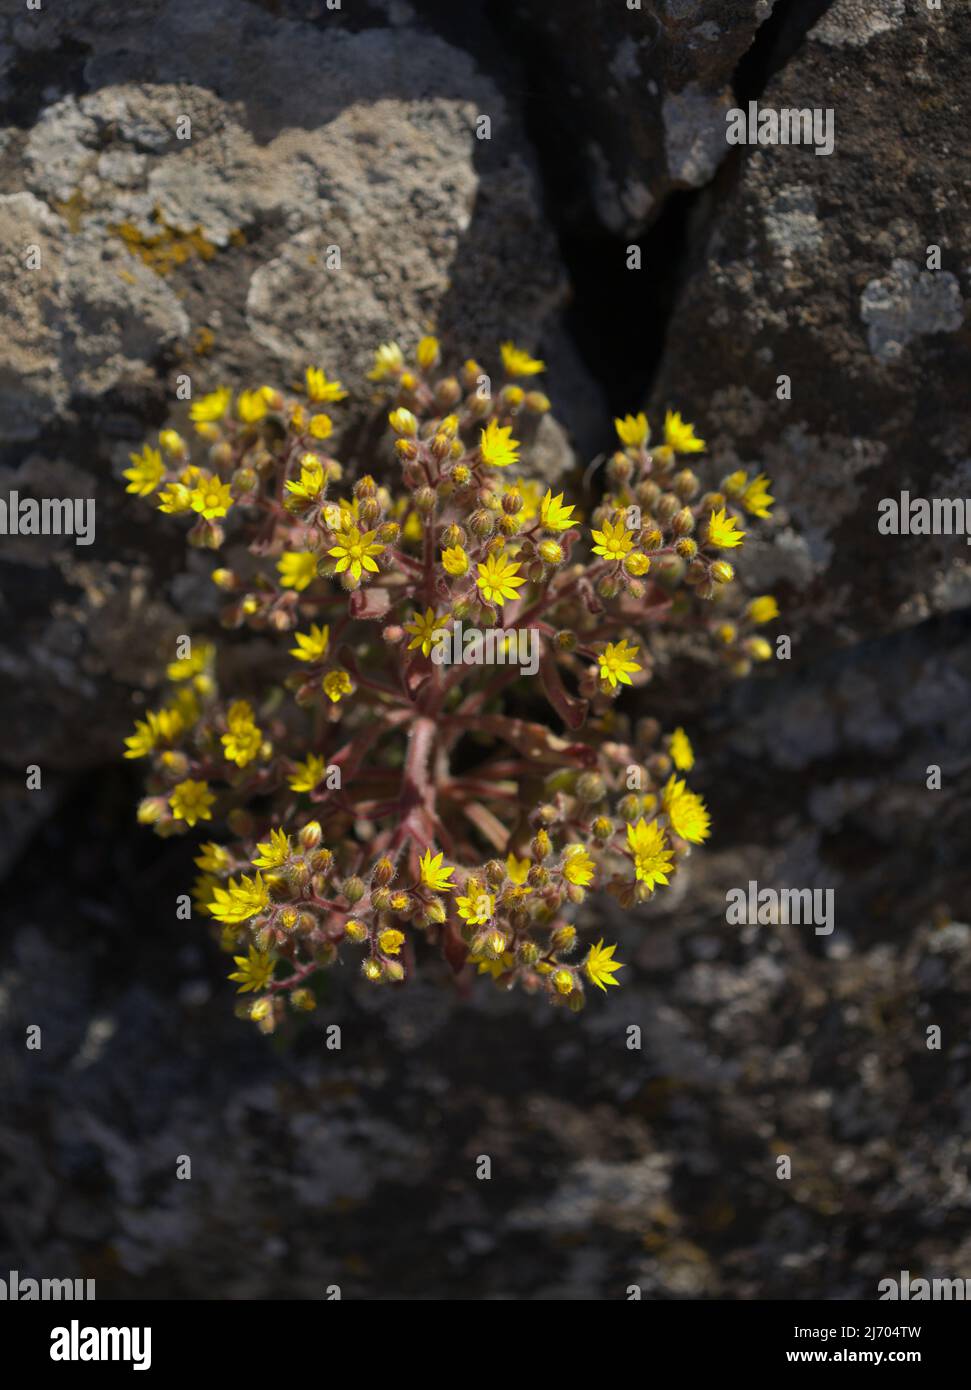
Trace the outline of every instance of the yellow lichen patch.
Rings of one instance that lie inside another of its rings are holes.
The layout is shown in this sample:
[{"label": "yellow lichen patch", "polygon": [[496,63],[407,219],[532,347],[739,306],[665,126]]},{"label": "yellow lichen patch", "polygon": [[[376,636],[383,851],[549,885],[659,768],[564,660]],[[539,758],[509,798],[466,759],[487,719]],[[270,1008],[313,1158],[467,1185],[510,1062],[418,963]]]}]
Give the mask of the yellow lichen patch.
[{"label": "yellow lichen patch", "polygon": [[127,221],[109,225],[109,233],[121,239],[130,253],[138,258],[156,274],[163,276],[196,257],[207,262],[215,256],[217,248],[204,235],[198,226],[188,231],[169,225],[164,221],[157,207],[152,217],[159,230],[155,234],[147,235],[138,227]]},{"label": "yellow lichen patch", "polygon": [[193,353],[199,357],[204,357],[210,354],[214,346],[215,336],[212,330],[207,326],[201,326],[195,329],[191,346]]},{"label": "yellow lichen patch", "polygon": [[53,202],[54,210],[67,222],[70,232],[75,233],[80,232],[83,215],[90,210],[90,204],[79,189],[74,191],[67,200]]}]

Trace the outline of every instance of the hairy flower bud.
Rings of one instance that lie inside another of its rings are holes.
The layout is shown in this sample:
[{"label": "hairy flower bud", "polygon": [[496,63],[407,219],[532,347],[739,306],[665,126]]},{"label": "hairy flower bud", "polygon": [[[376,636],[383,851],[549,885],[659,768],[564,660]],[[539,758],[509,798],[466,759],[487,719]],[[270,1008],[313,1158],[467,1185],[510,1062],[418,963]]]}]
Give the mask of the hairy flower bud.
[{"label": "hairy flower bud", "polygon": [[491,536],[495,528],[495,517],[488,511],[481,508],[472,513],[469,519],[469,528],[473,536],[479,539],[485,539]]},{"label": "hairy flower bud", "polygon": [[575,789],[579,800],[584,803],[593,804],[603,799],[606,794],[606,787],[602,777],[597,773],[585,772],[578,777]]},{"label": "hairy flower bud", "polygon": [[351,876],[344,881],[341,887],[341,892],[347,901],[352,904],[360,901],[364,896],[366,891],[366,887],[362,879],[357,876]]}]

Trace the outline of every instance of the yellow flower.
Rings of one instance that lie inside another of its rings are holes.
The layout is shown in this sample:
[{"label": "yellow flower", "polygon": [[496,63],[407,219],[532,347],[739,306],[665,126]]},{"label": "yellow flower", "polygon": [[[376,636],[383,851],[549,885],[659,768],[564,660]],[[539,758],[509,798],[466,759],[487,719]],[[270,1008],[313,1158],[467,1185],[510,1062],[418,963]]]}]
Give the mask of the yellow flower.
[{"label": "yellow flower", "polygon": [[683,728],[677,727],[671,735],[669,746],[670,755],[676,768],[680,771],[690,771],[695,761],[692,745]]},{"label": "yellow flower", "polygon": [[673,832],[681,838],[692,843],[702,843],[710,836],[710,816],[701,797],[687,789],[684,781],[676,779],[673,775],[663,789],[662,800]]},{"label": "yellow flower", "polygon": [[291,850],[288,835],[281,829],[271,830],[269,840],[257,843],[258,856],[251,860],[254,867],[272,869],[279,868],[290,858]]},{"label": "yellow flower", "polygon": [[196,877],[191,890],[192,901],[195,908],[205,915],[210,916],[209,903],[214,889],[219,886],[219,880],[210,873],[204,873]]},{"label": "yellow flower", "polygon": [[769,516],[774,499],[768,492],[771,482],[765,474],[760,474],[745,487],[741,500],[747,511],[760,518],[765,518]]},{"label": "yellow flower", "polygon": [[165,474],[165,466],[159,451],[146,444],[141,455],[134,453],[128,455],[134,467],[124,470],[123,476],[130,480],[125,492],[146,497],[155,491]]},{"label": "yellow flower", "polygon": [[738,530],[738,521],[734,516],[728,517],[724,508],[713,510],[707,526],[707,539],[709,544],[717,548],[730,549],[741,545],[745,536],[745,532]]},{"label": "yellow flower", "polygon": [[381,381],[400,374],[404,362],[402,350],[395,342],[380,345],[375,351],[374,366],[368,374],[368,380]]},{"label": "yellow flower", "polygon": [[339,381],[327,381],[325,372],[318,367],[308,367],[304,379],[307,383],[307,396],[312,400],[344,400],[347,393]]},{"label": "yellow flower", "polygon": [[322,687],[324,692],[332,703],[337,703],[346,695],[353,693],[354,687],[350,677],[347,671],[340,669],[329,673],[323,678]]},{"label": "yellow flower", "polygon": [[562,871],[568,882],[576,886],[587,887],[593,880],[595,865],[593,860],[582,844],[573,844],[566,847]]},{"label": "yellow flower", "polygon": [[214,794],[210,792],[206,781],[187,779],[177,784],[168,798],[174,818],[178,820],[184,820],[191,828],[200,820],[208,820],[212,818],[210,809],[215,800]]},{"label": "yellow flower", "polygon": [[505,467],[519,460],[519,441],[512,438],[512,427],[500,427],[495,420],[490,420],[486,428],[480,431],[480,439],[479,452],[484,463],[491,467]]},{"label": "yellow flower", "polygon": [[201,846],[201,853],[194,860],[195,865],[208,874],[215,874],[223,872],[228,868],[231,862],[230,852],[224,847],[214,842],[207,842]]},{"label": "yellow flower", "polygon": [[623,560],[633,547],[635,541],[632,534],[626,527],[622,518],[615,521],[604,521],[602,530],[592,530],[592,538],[596,543],[592,548],[593,554],[598,554],[609,560]]},{"label": "yellow flower", "polygon": [[600,678],[615,688],[619,684],[632,685],[630,673],[642,670],[641,665],[634,659],[640,648],[635,644],[628,644],[625,638],[618,642],[607,644],[604,651],[598,656]]},{"label": "yellow flower", "polygon": [[526,582],[524,578],[519,577],[519,565],[511,560],[503,553],[496,555],[489,555],[484,563],[478,564],[479,576],[476,581],[478,587],[487,601],[502,607],[507,598],[514,600],[517,596],[516,589]]},{"label": "yellow flower", "polygon": [[314,402],[334,402],[346,398],[348,393],[337,380],[328,382],[325,371],[314,367],[308,367],[305,374],[306,388],[309,399]]},{"label": "yellow flower", "polygon": [[613,978],[614,972],[625,967],[623,963],[613,960],[613,954],[616,949],[616,943],[604,949],[603,938],[596,945],[592,946],[584,964],[584,969],[591,982],[605,992],[608,985],[619,985],[618,981]]},{"label": "yellow flower", "polygon": [[294,771],[288,778],[288,784],[293,791],[300,792],[313,792],[325,776],[327,769],[325,758],[312,753],[303,761],[297,761],[294,765]]},{"label": "yellow flower", "polygon": [[135,719],[135,733],[124,740],[128,748],[123,757],[131,759],[145,757],[156,748],[173,742],[185,728],[185,720],[178,709],[163,709],[157,712],[147,711],[145,721]]},{"label": "yellow flower", "polygon": [[385,545],[373,543],[377,530],[367,531],[362,535],[355,526],[335,533],[337,544],[329,550],[328,554],[337,558],[336,573],[343,573],[349,569],[353,579],[360,580],[363,570],[378,573],[379,567],[372,557],[384,551]]},{"label": "yellow flower", "polygon": [[509,341],[500,344],[500,351],[503,365],[507,375],[513,377],[534,375],[545,371],[545,362],[534,358],[527,352],[515,346],[513,342]]},{"label": "yellow flower", "polygon": [[395,433],[407,437],[413,437],[417,435],[418,429],[418,421],[412,412],[404,407],[400,407],[390,412],[388,418],[390,426]]},{"label": "yellow flower", "polygon": [[238,993],[261,990],[271,981],[276,964],[267,953],[260,952],[254,947],[250,947],[247,956],[234,956],[234,962],[240,968],[227,977],[231,980],[240,982]]},{"label": "yellow flower", "polygon": [[456,907],[463,920],[473,925],[480,925],[486,923],[492,918],[494,911],[494,895],[480,891],[470,891],[474,886],[477,890],[479,885],[467,885],[467,896],[456,898]]},{"label": "yellow flower", "polygon": [[237,401],[237,412],[239,419],[245,423],[255,423],[264,418],[268,410],[268,405],[265,394],[262,390],[248,391],[240,391]]},{"label": "yellow flower", "polygon": [[333,423],[330,417],[323,413],[317,413],[311,416],[308,427],[311,437],[322,440],[326,439],[333,433]]},{"label": "yellow flower", "polygon": [[436,364],[439,358],[440,352],[439,340],[433,336],[425,336],[419,341],[416,351],[416,360],[422,371],[426,371]]},{"label": "yellow flower", "polygon": [[531,864],[528,858],[519,859],[510,851],[506,861],[506,868],[507,874],[513,884],[522,886],[526,882]]},{"label": "yellow flower", "polygon": [[225,414],[231,402],[232,393],[229,387],[222,387],[204,396],[190,407],[190,418],[193,422],[200,423],[213,422],[221,419]]},{"label": "yellow flower", "polygon": [[159,441],[161,446],[170,457],[182,457],[185,452],[185,442],[176,430],[170,429],[162,429],[159,434]]},{"label": "yellow flower", "polygon": [[651,888],[658,884],[667,885],[669,880],[667,876],[672,867],[673,854],[668,845],[663,831],[656,820],[646,823],[642,817],[635,826],[627,823],[627,838],[629,848],[634,858],[636,878]]},{"label": "yellow flower", "polygon": [[307,452],[302,455],[300,462],[301,469],[299,480],[288,480],[285,485],[288,492],[300,498],[310,501],[318,497],[324,485],[324,473],[323,466],[317,455],[311,452]]},{"label": "yellow flower", "polygon": [[215,652],[214,644],[201,640],[195,642],[190,656],[179,659],[167,665],[166,670],[167,679],[175,682],[187,680],[204,672]]},{"label": "yellow flower", "polygon": [[166,514],[180,514],[191,510],[192,491],[184,485],[176,482],[168,484],[159,494],[158,509]]},{"label": "yellow flower", "polygon": [[468,555],[461,546],[457,545],[443,550],[441,558],[443,566],[447,573],[455,577],[462,577],[468,572],[470,563]]},{"label": "yellow flower", "polygon": [[616,432],[621,443],[629,447],[640,447],[645,445],[650,435],[648,419],[642,411],[635,416],[629,414],[622,419],[616,417],[614,421]]},{"label": "yellow flower", "polygon": [[280,575],[281,587],[304,591],[317,576],[317,557],[311,552],[284,552],[277,564]]},{"label": "yellow flower", "polygon": [[454,867],[448,866],[443,866],[443,852],[439,853],[433,857],[429,847],[419,861],[420,875],[422,884],[435,892],[450,892],[453,886],[449,881],[454,871]]},{"label": "yellow flower", "polygon": [[762,624],[770,621],[779,616],[779,610],[777,602],[772,595],[762,595],[751,600],[746,609],[746,614],[751,621],[756,624]]},{"label": "yellow flower", "polygon": [[290,654],[300,661],[307,662],[315,662],[323,659],[327,652],[329,644],[329,625],[319,626],[312,623],[309,634],[295,633],[295,639],[298,645],[290,650]]},{"label": "yellow flower", "polygon": [[546,529],[558,532],[566,530],[575,524],[572,515],[576,504],[563,505],[563,492],[553,498],[551,489],[548,489],[540,504],[540,518],[542,526]]},{"label": "yellow flower", "polygon": [[260,873],[252,877],[242,874],[238,883],[230,877],[226,886],[213,889],[213,900],[208,904],[211,915],[219,921],[232,924],[242,922],[257,915],[266,909],[270,902],[269,890]]},{"label": "yellow flower", "polygon": [[221,736],[226,758],[240,767],[244,767],[258,755],[262,744],[262,733],[255,723],[252,708],[247,701],[236,701],[229,707],[228,716],[229,732]]},{"label": "yellow flower", "polygon": [[680,413],[667,410],[665,418],[665,445],[676,453],[688,454],[700,452],[705,449],[705,442],[695,435],[694,426],[683,421]]},{"label": "yellow flower", "polygon": [[190,504],[192,509],[208,519],[225,516],[234,502],[229,485],[214,477],[205,478],[191,493]]},{"label": "yellow flower", "polygon": [[413,612],[411,621],[404,624],[405,631],[412,635],[412,639],[408,644],[407,650],[420,648],[424,656],[429,657],[436,632],[441,630],[438,616],[430,606],[423,617],[419,612]]},{"label": "yellow flower", "polygon": [[515,965],[516,960],[515,953],[506,951],[497,959],[484,958],[478,961],[477,966],[478,974],[488,974],[494,978],[498,978],[512,969]]},{"label": "yellow flower", "polygon": [[383,954],[394,956],[398,955],[405,940],[404,934],[399,930],[392,928],[388,928],[381,931],[378,935],[378,945]]}]

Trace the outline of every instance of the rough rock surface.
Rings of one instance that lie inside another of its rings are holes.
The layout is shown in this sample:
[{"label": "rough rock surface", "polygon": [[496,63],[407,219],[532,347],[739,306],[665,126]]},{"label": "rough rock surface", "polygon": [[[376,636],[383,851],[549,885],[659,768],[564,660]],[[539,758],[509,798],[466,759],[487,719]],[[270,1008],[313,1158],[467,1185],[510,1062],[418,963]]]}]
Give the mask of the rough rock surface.
[{"label": "rough rock surface", "polygon": [[[971,102],[971,65],[966,12],[957,7],[909,12],[869,0],[835,0],[804,46],[762,96],[761,107],[833,108],[837,143],[830,157],[799,146],[766,146],[740,152],[731,191],[700,210],[694,259],[671,325],[654,404],[674,403],[704,423],[712,454],[725,471],[741,466],[769,472],[780,504],[774,540],[750,549],[747,570],[756,586],[779,588],[788,629],[805,648],[855,638],[966,605],[971,597],[971,553],[961,536],[893,536],[877,533],[878,502],[906,490],[918,498],[971,496],[971,411],[962,385],[971,370],[971,324],[967,311],[970,176],[950,133],[963,127]],[[791,378],[791,400],[777,398],[781,376]]]},{"label": "rough rock surface", "polygon": [[614,234],[635,234],[653,220],[671,191],[707,184],[728,152],[724,137],[726,111],[733,105],[732,80],[738,61],[749,48],[760,25],[770,16],[775,0],[645,0],[633,7],[620,0],[589,0],[551,5],[541,0],[514,0],[520,31],[536,48],[537,59],[532,79],[542,85],[542,101],[574,153],[579,176],[571,215],[580,223],[594,216]]}]

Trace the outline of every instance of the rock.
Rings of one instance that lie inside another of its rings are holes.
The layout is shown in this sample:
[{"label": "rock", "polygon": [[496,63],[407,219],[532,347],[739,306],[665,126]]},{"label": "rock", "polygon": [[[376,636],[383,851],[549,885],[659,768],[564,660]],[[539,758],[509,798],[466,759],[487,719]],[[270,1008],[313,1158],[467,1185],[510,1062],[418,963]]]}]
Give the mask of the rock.
[{"label": "rock", "polygon": [[971,81],[967,13],[954,6],[937,12],[860,0],[837,0],[760,100],[761,107],[832,108],[836,114],[836,151],[824,158],[803,147],[776,145],[744,150],[731,189],[710,197],[695,233],[686,285],[674,312],[653,404],[655,415],[669,404],[701,423],[718,476],[738,466],[769,473],[779,505],[772,538],[751,544],[743,567],[753,586],[779,591],[784,625],[805,655],[834,640],[849,641],[966,605],[971,597],[971,555],[961,536],[880,535],[877,506],[884,497],[969,497],[971,416],[965,384],[971,365],[971,334],[965,301],[969,285],[963,254],[971,228],[948,137],[966,119]]},{"label": "rock", "polygon": [[758,28],[772,13],[774,0],[661,0],[628,6],[621,0],[562,0],[554,6],[539,0],[515,0],[516,33],[531,51],[530,86],[538,86],[549,131],[558,131],[561,154],[578,166],[580,176],[569,218],[581,226],[598,223],[615,235],[635,235],[654,219],[672,190],[704,186],[729,152],[725,140],[725,112],[733,105],[732,80],[739,61],[750,47]]}]

